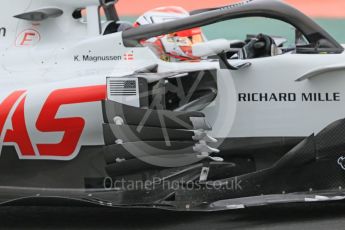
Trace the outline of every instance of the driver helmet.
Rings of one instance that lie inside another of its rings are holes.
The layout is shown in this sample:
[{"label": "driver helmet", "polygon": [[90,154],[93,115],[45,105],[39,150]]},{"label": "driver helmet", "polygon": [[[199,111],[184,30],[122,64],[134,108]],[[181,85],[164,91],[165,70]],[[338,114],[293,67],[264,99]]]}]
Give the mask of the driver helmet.
[{"label": "driver helmet", "polygon": [[[141,42],[142,45],[150,47],[162,60],[169,61],[199,61],[200,57],[193,56],[192,47],[195,44],[203,42],[206,40],[204,35],[200,27],[196,27],[198,28],[194,28],[182,31],[175,32],[170,34],[164,35],[146,40]],[[149,11],[140,16],[134,24],[134,27],[144,26],[144,25],[161,23],[188,17],[190,16],[189,12],[184,9],[180,7],[174,6],[169,6],[167,7],[160,7]]]}]

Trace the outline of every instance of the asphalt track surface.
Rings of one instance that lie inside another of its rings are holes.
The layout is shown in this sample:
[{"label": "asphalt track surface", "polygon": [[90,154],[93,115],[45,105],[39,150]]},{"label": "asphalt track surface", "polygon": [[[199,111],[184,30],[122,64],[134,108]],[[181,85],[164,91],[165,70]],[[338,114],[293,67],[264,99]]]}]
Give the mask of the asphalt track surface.
[{"label": "asphalt track surface", "polygon": [[335,203],[305,204],[263,207],[233,211],[209,213],[173,212],[157,210],[137,209],[120,209],[89,207],[44,207],[40,206],[20,207],[0,207],[0,229],[123,229],[127,230],[134,229],[147,229],[182,230],[186,229],[211,230],[221,229],[228,230],[244,229],[267,230],[277,229],[282,230],[289,229],[293,230],[300,229],[318,230],[321,229],[345,229],[345,202]]}]

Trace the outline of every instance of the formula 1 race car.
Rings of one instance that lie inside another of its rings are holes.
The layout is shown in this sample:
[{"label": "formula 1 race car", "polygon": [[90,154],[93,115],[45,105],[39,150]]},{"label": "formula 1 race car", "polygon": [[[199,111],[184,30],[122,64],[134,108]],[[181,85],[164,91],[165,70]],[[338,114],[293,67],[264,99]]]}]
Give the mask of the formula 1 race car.
[{"label": "formula 1 race car", "polygon": [[[341,200],[345,199],[345,48],[311,19],[292,7],[280,1],[268,0],[250,0],[223,7],[197,10],[184,15],[136,26],[120,21],[116,9],[116,1],[102,0],[15,0],[2,1],[0,57],[0,202],[4,205],[16,204],[30,200],[67,200],[112,207],[141,207],[185,211],[210,211],[236,209],[269,204]],[[213,24],[248,17],[263,17],[282,21],[295,28],[293,46],[284,46],[285,38],[262,33],[248,36],[242,40],[228,40],[224,38],[209,40],[202,34],[198,42],[189,42],[201,33],[202,28]],[[151,46],[158,41],[166,56],[188,51],[188,58],[163,59]],[[102,22],[99,9],[104,13],[106,20]],[[164,47],[170,47],[169,53]]]}]

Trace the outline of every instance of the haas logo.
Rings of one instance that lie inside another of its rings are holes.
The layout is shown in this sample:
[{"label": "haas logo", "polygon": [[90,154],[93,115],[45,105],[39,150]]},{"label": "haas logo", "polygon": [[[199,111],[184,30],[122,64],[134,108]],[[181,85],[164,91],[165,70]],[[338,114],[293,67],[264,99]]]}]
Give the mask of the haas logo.
[{"label": "haas logo", "polygon": [[[106,88],[103,84],[99,86],[80,87],[76,88],[58,89],[51,92],[46,99],[33,127],[34,130],[28,130],[27,120],[25,114],[34,112],[25,109],[27,95],[25,90],[16,91],[12,93],[0,103],[0,129],[1,137],[0,142],[4,145],[11,145],[15,146],[20,159],[46,159],[69,160],[74,158],[80,149],[80,139],[85,126],[85,120],[82,116],[58,118],[59,111],[62,106],[101,101],[106,98]],[[36,138],[36,140],[31,136],[29,131],[47,134],[56,133],[58,137],[56,143],[47,143],[46,138]],[[8,123],[12,125],[4,127]],[[89,111],[90,114],[95,111]]]},{"label": "haas logo", "polygon": [[345,157],[341,156],[343,157],[338,158],[337,162],[341,167],[344,171],[345,169]]}]

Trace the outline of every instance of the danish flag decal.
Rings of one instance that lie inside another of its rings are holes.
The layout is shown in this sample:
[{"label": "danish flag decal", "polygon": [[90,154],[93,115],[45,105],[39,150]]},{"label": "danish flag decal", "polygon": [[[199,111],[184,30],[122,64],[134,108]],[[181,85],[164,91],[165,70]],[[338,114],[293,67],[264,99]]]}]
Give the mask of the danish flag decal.
[{"label": "danish flag decal", "polygon": [[[0,102],[0,143],[3,145],[11,145],[15,146],[20,159],[51,159],[68,160],[73,159],[80,149],[80,139],[85,126],[85,121],[83,117],[71,117],[57,118],[58,111],[62,106],[101,101],[106,98],[106,85],[93,86],[73,88],[59,89],[52,91],[45,100],[42,108],[34,125],[37,132],[48,133],[58,133],[62,136],[60,141],[56,143],[34,143],[28,132],[28,127],[26,123],[25,115],[31,111],[25,111],[27,92],[23,90],[13,92]],[[4,127],[7,122],[11,123],[11,127]]]}]

